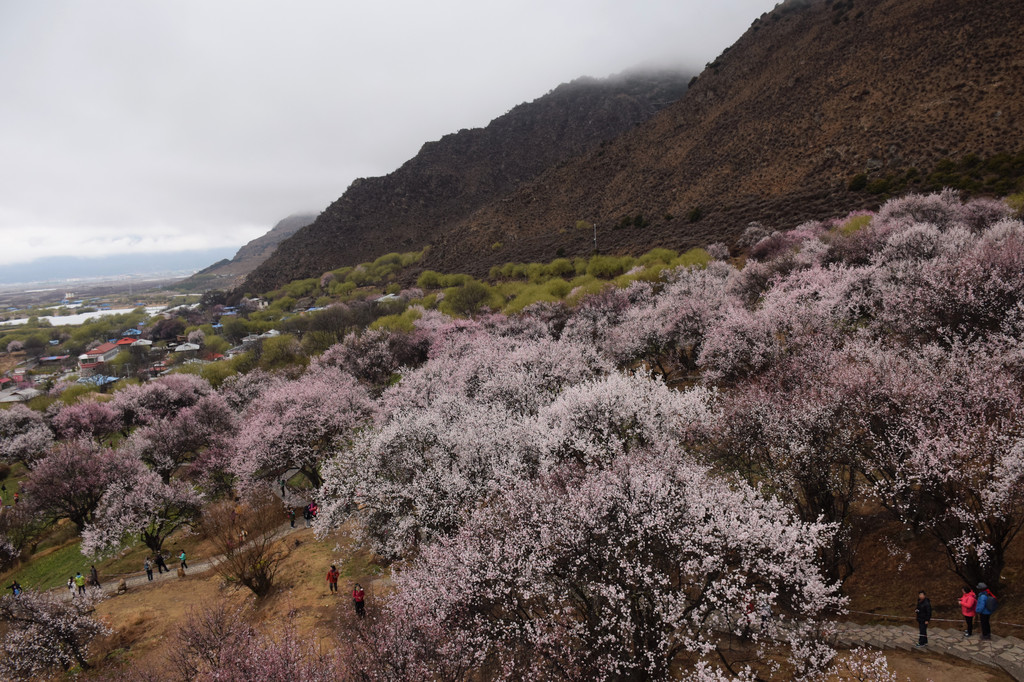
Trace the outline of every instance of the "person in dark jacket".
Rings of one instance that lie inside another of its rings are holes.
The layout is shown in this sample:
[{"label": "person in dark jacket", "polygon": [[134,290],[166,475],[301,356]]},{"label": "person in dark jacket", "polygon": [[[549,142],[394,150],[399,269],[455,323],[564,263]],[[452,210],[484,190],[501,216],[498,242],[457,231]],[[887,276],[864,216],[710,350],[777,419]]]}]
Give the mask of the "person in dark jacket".
[{"label": "person in dark jacket", "polygon": [[916,610],[916,617],[919,627],[919,641],[916,647],[923,647],[928,644],[927,629],[928,624],[932,616],[932,610],[930,602],[924,591],[919,592]]},{"label": "person in dark jacket", "polygon": [[981,629],[981,640],[991,640],[991,634],[990,617],[993,611],[992,604],[995,600],[995,597],[984,582],[977,583],[977,599],[975,609],[980,621]]}]

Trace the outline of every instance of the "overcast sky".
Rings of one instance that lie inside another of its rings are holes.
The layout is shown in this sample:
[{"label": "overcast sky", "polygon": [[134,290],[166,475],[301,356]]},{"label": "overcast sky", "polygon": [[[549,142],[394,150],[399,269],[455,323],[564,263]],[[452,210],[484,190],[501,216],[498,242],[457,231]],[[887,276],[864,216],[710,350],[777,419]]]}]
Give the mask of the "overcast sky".
[{"label": "overcast sky", "polygon": [[414,155],[423,143],[459,129],[482,126],[521,102],[535,99],[562,83],[584,75],[602,77],[644,64],[700,68],[738,38],[756,17],[775,6],[775,0],[421,0],[361,2],[337,0],[0,0],[0,266],[48,256],[201,249],[239,245],[267,231],[277,220],[297,211],[319,212],[340,195],[354,178],[386,174]]}]

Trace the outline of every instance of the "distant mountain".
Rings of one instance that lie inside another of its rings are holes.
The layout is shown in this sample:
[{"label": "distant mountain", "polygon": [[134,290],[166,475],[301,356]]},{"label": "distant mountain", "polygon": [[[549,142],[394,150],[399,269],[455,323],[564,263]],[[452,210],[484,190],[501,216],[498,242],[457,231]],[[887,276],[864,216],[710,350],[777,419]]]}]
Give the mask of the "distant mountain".
[{"label": "distant mountain", "polygon": [[302,228],[312,223],[317,215],[310,213],[292,215],[280,221],[268,232],[243,246],[229,259],[223,259],[207,267],[175,286],[186,290],[205,289],[220,289],[229,290],[239,285],[251,271],[267,260],[280,243]]},{"label": "distant mountain", "polygon": [[213,260],[230,254],[230,249],[213,249],[158,253],[122,254],[91,258],[55,256],[24,263],[5,265],[0,268],[0,284],[31,283],[58,283],[76,279],[111,278],[122,276],[140,278],[168,278],[185,276]]},{"label": "distant mountain", "polygon": [[1024,16],[1019,0],[789,0],[756,20],[740,39],[707,67],[680,101],[605,146],[551,170],[455,224],[437,225],[424,268],[481,272],[494,263],[590,253],[593,233],[572,229],[579,219],[598,224],[598,248],[613,252],[639,252],[654,246],[684,248],[714,241],[732,242],[750,220],[758,220],[773,228],[790,228],[805,220],[877,205],[890,194],[950,185],[974,193],[1003,193],[1024,188]]},{"label": "distant mountain", "polygon": [[416,156],[388,176],[356,180],[337,201],[327,208],[313,223],[282,243],[271,257],[247,278],[245,289],[266,291],[294,278],[316,276],[329,269],[371,260],[385,252],[416,250],[436,241],[439,233],[465,220],[474,210],[503,197],[546,170],[594,149],[649,119],[655,113],[675,101],[685,92],[689,74],[663,72],[626,74],[606,79],[583,78],[560,86],[535,101],[517,106],[482,129],[463,130],[424,145]]}]

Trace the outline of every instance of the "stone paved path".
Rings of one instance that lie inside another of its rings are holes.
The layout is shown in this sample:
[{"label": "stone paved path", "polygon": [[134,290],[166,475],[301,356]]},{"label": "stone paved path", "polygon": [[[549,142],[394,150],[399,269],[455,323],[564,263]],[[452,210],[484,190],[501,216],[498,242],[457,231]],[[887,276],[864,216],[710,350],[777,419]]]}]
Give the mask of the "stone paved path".
[{"label": "stone paved path", "polygon": [[[1024,681],[1024,640],[1015,637],[993,635],[991,641],[980,641],[977,626],[973,637],[964,639],[962,631],[929,627],[928,646],[921,649],[913,648],[918,640],[918,631],[916,626],[863,625],[854,623],[839,623],[835,643],[841,646],[867,646],[880,649],[892,649],[940,653],[987,666],[1001,669],[1018,681]],[[998,630],[998,622],[993,622],[993,629]]]}]

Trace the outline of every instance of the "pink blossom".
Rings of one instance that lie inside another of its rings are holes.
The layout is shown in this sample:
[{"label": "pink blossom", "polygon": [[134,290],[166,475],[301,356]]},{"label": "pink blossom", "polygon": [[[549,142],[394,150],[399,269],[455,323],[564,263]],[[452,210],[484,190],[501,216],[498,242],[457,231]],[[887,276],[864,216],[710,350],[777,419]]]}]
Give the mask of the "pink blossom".
[{"label": "pink blossom", "polygon": [[53,442],[53,435],[41,414],[21,404],[5,409],[0,409],[0,460],[10,462],[19,461],[30,467],[46,452]]}]

